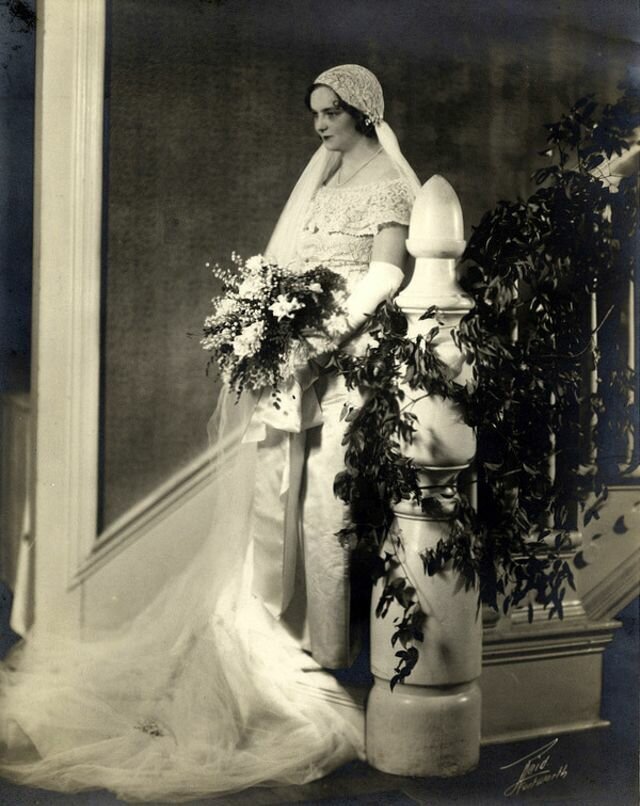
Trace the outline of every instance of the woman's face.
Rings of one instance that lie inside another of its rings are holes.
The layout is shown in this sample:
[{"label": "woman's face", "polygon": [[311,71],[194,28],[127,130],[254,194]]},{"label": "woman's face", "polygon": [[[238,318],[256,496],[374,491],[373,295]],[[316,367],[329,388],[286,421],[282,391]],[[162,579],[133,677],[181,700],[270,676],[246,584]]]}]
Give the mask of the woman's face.
[{"label": "woman's face", "polygon": [[355,129],[356,123],[354,118],[339,105],[339,99],[335,92],[327,87],[317,87],[310,96],[310,105],[313,116],[315,130],[321,138],[324,145],[329,151],[347,152],[364,136]]}]

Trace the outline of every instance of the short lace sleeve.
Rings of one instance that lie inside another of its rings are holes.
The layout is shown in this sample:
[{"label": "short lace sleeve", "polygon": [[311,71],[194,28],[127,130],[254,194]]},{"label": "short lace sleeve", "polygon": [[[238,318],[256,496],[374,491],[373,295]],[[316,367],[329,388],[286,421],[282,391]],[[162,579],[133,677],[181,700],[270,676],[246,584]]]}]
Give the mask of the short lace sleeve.
[{"label": "short lace sleeve", "polygon": [[413,200],[413,196],[406,183],[401,180],[394,180],[381,188],[379,192],[371,197],[363,224],[366,228],[366,234],[376,234],[383,228],[394,225],[409,225]]},{"label": "short lace sleeve", "polygon": [[369,185],[357,186],[350,188],[325,188],[317,194],[307,226],[311,230],[321,230],[327,233],[338,233],[351,236],[373,236],[385,227],[396,224],[409,225],[413,195],[404,180],[397,178]]}]

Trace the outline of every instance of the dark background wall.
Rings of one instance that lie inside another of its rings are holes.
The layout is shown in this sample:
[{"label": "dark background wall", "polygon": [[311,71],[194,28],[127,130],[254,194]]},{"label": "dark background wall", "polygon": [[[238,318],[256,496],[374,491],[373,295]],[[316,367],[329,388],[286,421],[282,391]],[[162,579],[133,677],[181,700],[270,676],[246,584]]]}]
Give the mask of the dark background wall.
[{"label": "dark background wall", "polygon": [[638,12],[635,2],[588,0],[448,0],[127,0],[112,0],[109,104],[108,252],[105,268],[102,524],[109,522],[206,447],[206,422],[214,405],[215,385],[204,373],[205,358],[198,345],[199,329],[216,286],[204,262],[227,260],[233,248],[246,256],[262,250],[292,185],[317,143],[303,101],[306,87],[321,70],[338,63],[359,62],[372,68],[384,85],[388,119],[423,182],[436,171],[450,180],[461,198],[468,228],[499,199],[526,194],[545,139],[541,124],[555,119],[579,96],[594,91],[604,102],[616,99],[616,86],[638,55]]},{"label": "dark background wall", "polygon": [[[33,29],[7,4],[3,2],[0,6],[0,392],[23,392],[29,389],[31,309],[32,223],[33,217],[33,133],[35,38]],[[35,5],[33,1],[21,4],[23,12],[33,11]]]}]

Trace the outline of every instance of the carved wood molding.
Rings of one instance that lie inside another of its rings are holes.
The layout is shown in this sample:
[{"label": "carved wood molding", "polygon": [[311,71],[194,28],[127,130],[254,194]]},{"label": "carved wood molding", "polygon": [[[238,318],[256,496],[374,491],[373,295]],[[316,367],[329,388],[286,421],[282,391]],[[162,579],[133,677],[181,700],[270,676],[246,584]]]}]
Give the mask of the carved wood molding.
[{"label": "carved wood molding", "polygon": [[71,582],[72,587],[83,583],[112,559],[154,528],[176,511],[187,505],[189,501],[205,487],[215,483],[216,475],[210,452],[206,451],[170,477],[121,516],[102,533],[94,544],[93,550],[77,569]]},{"label": "carved wood molding", "polygon": [[583,603],[585,610],[590,618],[597,621],[611,618],[618,613],[628,604],[640,595],[640,545],[624,564],[619,565],[593,588],[585,593],[583,597]]},{"label": "carved wood molding", "polygon": [[36,581],[37,617],[54,628],[72,614],[66,595],[67,586],[82,560],[88,555],[96,537],[99,381],[100,273],[105,6],[103,0],[39,0],[36,61],[34,237],[34,327],[32,384],[34,419],[34,493],[32,497],[34,532],[38,544]]},{"label": "carved wood molding", "polygon": [[29,466],[30,416],[29,396],[25,393],[0,394],[0,580],[14,590],[16,581],[20,545],[26,530],[25,516],[31,474]]},{"label": "carved wood molding", "polygon": [[585,654],[602,653],[621,624],[615,621],[594,622],[583,622],[582,624],[557,622],[552,626],[547,622],[512,630],[485,632],[483,650],[483,666],[519,663],[535,660],[568,657]]},{"label": "carved wood molding", "polygon": [[72,302],[71,309],[72,360],[71,379],[71,426],[69,434],[70,488],[75,491],[71,521],[75,538],[70,557],[70,574],[74,571],[91,550],[97,532],[99,386],[100,350],[101,217],[102,199],[104,65],[104,3],[99,0],[76,0],[75,51],[73,105],[72,154],[76,157],[73,163],[71,220],[72,248],[70,269]]}]

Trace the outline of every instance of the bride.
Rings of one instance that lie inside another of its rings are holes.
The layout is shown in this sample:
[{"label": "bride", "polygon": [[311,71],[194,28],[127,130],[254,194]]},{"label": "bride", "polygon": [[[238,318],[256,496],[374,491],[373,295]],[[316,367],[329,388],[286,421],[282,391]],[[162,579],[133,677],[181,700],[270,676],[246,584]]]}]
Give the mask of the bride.
[{"label": "bride", "polygon": [[[186,570],[127,626],[80,643],[42,635],[23,642],[0,668],[0,774],[17,782],[68,792],[104,787],[129,800],[182,800],[231,792],[255,785],[303,783],[326,774],[348,760],[365,757],[361,722],[330,702],[350,697],[328,670],[351,665],[358,647],[352,633],[349,551],[335,536],[348,520],[348,511],[333,495],[333,479],[343,463],[344,404],[358,406],[358,397],[322,357],[298,369],[286,390],[290,406],[271,407],[269,394],[235,403],[233,395],[223,393],[210,424],[216,466],[211,535]],[[358,65],[340,65],[318,75],[305,97],[321,144],[294,188],[267,247],[267,256],[295,272],[321,263],[346,279],[349,299],[334,343],[322,345],[326,358],[335,347],[359,352],[367,346],[366,319],[384,299],[396,293],[404,278],[406,228],[419,182],[400,151],[393,132],[383,119],[384,105],[381,86],[372,72]]]}]

